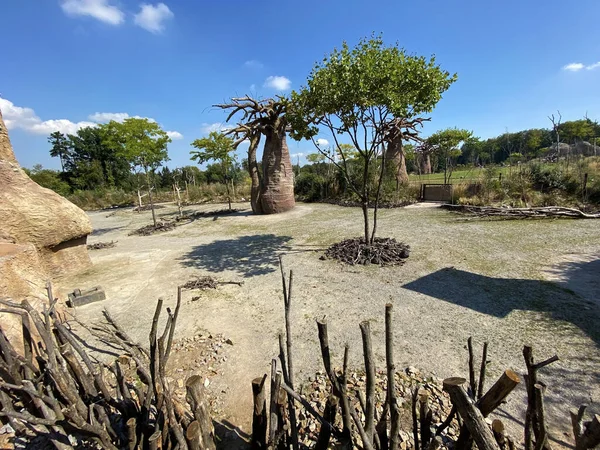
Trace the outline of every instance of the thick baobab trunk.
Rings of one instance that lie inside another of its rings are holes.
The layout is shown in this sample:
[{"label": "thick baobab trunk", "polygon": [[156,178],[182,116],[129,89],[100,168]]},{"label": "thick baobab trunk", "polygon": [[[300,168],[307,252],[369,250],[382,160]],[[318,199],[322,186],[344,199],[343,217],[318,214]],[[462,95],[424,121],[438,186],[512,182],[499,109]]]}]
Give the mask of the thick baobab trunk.
[{"label": "thick baobab trunk", "polygon": [[431,162],[430,155],[429,153],[425,153],[421,155],[422,174],[431,174]]},{"label": "thick baobab trunk", "polygon": [[262,214],[262,206],[260,200],[261,183],[260,174],[256,158],[256,150],[260,142],[261,133],[255,133],[250,138],[250,144],[248,152],[248,169],[251,180],[251,207],[254,214]]},{"label": "thick baobab trunk", "polygon": [[386,152],[386,159],[392,169],[396,182],[396,188],[400,185],[408,183],[409,179],[406,167],[405,155],[403,149],[402,140],[402,136],[398,136],[390,142],[388,144]]},{"label": "thick baobab trunk", "polygon": [[293,169],[286,140],[286,135],[283,129],[276,129],[267,133],[263,155],[262,166],[263,170],[260,194],[260,201],[262,208],[262,213],[267,214],[281,213],[291,209],[295,206],[294,189],[294,180]]}]

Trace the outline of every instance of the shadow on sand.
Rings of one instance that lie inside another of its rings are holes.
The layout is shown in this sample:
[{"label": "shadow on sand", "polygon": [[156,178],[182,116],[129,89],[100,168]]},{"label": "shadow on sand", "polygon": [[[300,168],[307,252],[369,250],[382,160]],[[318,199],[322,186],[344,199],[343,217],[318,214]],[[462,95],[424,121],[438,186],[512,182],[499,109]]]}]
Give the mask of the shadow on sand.
[{"label": "shadow on sand", "polygon": [[[600,345],[599,308],[597,304],[583,298],[572,290],[552,282],[535,280],[494,278],[449,267],[442,269],[404,285],[404,288],[496,317],[505,317],[514,310],[536,311],[545,313],[549,319],[560,322],[569,322],[578,327],[598,345]],[[573,278],[584,272],[581,268],[574,267],[565,273],[566,279]],[[552,327],[560,327],[558,322]],[[570,284],[565,281],[565,287]]]},{"label": "shadow on sand", "polygon": [[285,253],[293,249],[288,243],[293,239],[289,236],[279,236],[272,234],[258,235],[242,236],[237,238],[217,241],[207,244],[197,246],[180,258],[181,263],[185,266],[204,270],[215,273],[226,271],[233,271],[244,277],[251,277],[266,274],[277,270],[279,261],[279,254]]}]

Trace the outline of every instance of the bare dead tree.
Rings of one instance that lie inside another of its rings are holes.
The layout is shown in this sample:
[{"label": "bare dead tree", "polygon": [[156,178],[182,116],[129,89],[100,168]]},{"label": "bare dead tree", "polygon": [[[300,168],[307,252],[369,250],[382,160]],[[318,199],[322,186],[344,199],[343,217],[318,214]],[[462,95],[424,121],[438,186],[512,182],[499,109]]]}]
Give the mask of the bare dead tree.
[{"label": "bare dead tree", "polygon": [[[237,148],[243,141],[249,141],[248,158],[248,170],[252,181],[251,194],[251,204],[253,212],[257,214],[268,214],[282,212],[294,207],[293,170],[286,139],[288,124],[286,117],[286,104],[283,97],[263,99],[258,100],[248,96],[232,98],[228,103],[213,105],[229,112],[226,121],[230,121],[237,116],[238,123],[231,128],[225,130],[225,134],[234,136],[234,147]],[[256,152],[262,136],[265,136],[262,163],[262,176],[256,158]]]}]

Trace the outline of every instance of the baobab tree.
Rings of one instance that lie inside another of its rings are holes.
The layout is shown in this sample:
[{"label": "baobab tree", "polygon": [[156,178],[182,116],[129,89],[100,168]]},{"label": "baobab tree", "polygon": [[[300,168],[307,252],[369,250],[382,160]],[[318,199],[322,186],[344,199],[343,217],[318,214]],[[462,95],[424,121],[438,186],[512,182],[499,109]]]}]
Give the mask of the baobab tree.
[{"label": "baobab tree", "polygon": [[400,185],[408,183],[409,179],[406,167],[406,160],[403,147],[404,141],[423,142],[419,137],[417,127],[422,127],[423,122],[431,120],[428,118],[417,118],[413,119],[399,118],[395,118],[387,123],[387,131],[384,139],[387,145],[385,152],[385,159],[387,160],[396,182],[396,189],[398,190]]},{"label": "baobab tree", "polygon": [[[238,147],[243,141],[249,141],[248,158],[248,170],[252,181],[251,196],[251,204],[253,212],[257,214],[270,214],[283,212],[292,209],[295,205],[293,168],[286,139],[288,124],[286,113],[287,103],[284,97],[279,97],[259,100],[247,96],[238,98],[232,98],[230,103],[214,105],[229,112],[227,123],[236,115],[240,115],[237,125],[225,131],[225,134],[234,136],[234,148]],[[262,170],[260,172],[256,157],[256,152],[262,136],[265,137],[262,160]]]}]

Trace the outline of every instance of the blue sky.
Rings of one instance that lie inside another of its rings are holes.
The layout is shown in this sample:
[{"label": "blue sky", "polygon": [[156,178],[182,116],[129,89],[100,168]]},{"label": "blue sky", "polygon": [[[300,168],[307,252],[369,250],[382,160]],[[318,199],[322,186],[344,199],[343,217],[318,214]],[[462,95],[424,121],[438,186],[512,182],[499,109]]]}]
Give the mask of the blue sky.
[{"label": "blue sky", "polygon": [[[57,169],[60,163],[48,156],[47,134],[57,129],[69,132],[87,124],[128,115],[154,118],[175,138],[169,148],[170,166],[188,165],[190,143],[224,120],[224,115],[210,106],[241,93],[268,96],[301,87],[314,63],[346,39],[352,46],[362,37],[381,32],[387,43],[399,42],[408,52],[426,55],[436,54],[438,64],[459,77],[436,108],[424,134],[452,126],[467,128],[483,138],[526,128],[550,126],[547,116],[559,109],[565,120],[587,117],[600,120],[600,1],[517,0],[491,1],[473,0],[367,1],[244,1],[166,0],[162,3],[142,3],[137,0],[24,0],[2,2],[0,23],[3,34],[3,59],[0,68],[0,104],[17,156],[23,167],[39,163]],[[311,143],[288,141],[292,155],[315,152]]]}]

